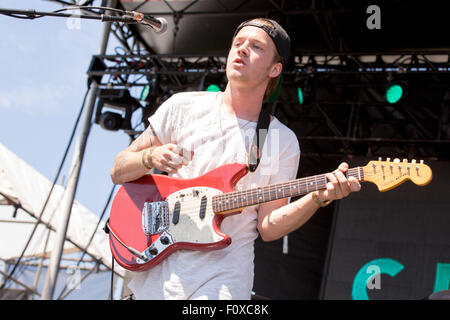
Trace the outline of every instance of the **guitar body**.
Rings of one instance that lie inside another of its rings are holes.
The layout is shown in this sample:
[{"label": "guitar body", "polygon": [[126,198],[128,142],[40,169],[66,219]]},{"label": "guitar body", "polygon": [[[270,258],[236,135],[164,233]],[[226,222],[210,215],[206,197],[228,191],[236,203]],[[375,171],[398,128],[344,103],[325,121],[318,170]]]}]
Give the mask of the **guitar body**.
[{"label": "guitar body", "polygon": [[[212,250],[224,248],[231,243],[231,238],[220,231],[220,225],[225,215],[215,215],[212,206],[212,197],[233,191],[236,184],[248,171],[246,164],[235,164],[222,166],[199,177],[191,179],[182,179],[156,174],[147,175],[135,181],[123,184],[115,195],[110,212],[109,229],[119,238],[120,242],[114,237],[110,236],[110,248],[115,259],[122,267],[132,271],[144,271],[156,265],[173,252],[180,249],[203,250]],[[144,255],[146,259],[139,259],[127,249],[125,245],[135,249]]]}]

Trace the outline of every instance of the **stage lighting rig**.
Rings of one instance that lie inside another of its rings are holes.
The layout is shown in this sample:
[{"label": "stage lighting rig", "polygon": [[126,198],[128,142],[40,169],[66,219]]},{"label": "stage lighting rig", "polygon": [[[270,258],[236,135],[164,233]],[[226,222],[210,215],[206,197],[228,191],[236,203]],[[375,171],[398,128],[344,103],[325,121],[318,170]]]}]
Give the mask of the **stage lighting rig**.
[{"label": "stage lighting rig", "polygon": [[[100,88],[97,93],[98,101],[95,116],[95,123],[99,124],[103,128],[110,131],[127,130],[131,130],[131,117],[133,112],[142,107],[137,99],[133,98],[130,94],[128,89],[110,89]],[[117,110],[121,113],[110,111],[104,111],[108,108],[113,110]]]},{"label": "stage lighting rig", "polygon": [[111,131],[117,131],[123,127],[124,127],[124,120],[120,114],[113,112],[108,111],[101,114],[98,122],[102,128]]},{"label": "stage lighting rig", "polygon": [[385,95],[386,101],[391,104],[397,103],[402,97],[403,95],[403,89],[401,85],[397,83],[393,83],[389,84],[386,90]]},{"label": "stage lighting rig", "polygon": [[211,92],[217,92],[221,91],[220,86],[216,84],[212,84],[208,86],[206,90],[206,91]]}]

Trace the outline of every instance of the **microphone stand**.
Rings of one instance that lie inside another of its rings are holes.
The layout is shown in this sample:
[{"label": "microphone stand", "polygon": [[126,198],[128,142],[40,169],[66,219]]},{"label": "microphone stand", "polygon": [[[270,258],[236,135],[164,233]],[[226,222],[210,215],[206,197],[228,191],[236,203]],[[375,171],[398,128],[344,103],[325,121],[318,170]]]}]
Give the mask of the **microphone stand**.
[{"label": "microphone stand", "polygon": [[[44,16],[48,16],[70,18],[75,18],[96,20],[100,20],[103,22],[115,22],[134,23],[138,22],[131,17],[126,15],[120,16],[115,16],[102,14],[98,15],[88,15],[69,13],[48,12],[44,12],[38,11],[31,9],[24,10],[12,9],[4,9],[0,8],[0,14],[1,14],[16,18],[29,19],[33,19],[40,18]],[[75,6],[73,9],[77,9]],[[109,8],[105,8],[106,10]]]}]

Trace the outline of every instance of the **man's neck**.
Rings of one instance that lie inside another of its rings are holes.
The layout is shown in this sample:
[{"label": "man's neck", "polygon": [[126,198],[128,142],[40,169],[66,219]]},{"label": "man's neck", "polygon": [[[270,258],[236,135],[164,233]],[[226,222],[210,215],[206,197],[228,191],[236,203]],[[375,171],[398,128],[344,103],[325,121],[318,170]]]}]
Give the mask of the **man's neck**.
[{"label": "man's neck", "polygon": [[262,90],[255,90],[255,88],[239,88],[233,87],[229,82],[223,94],[220,98],[222,108],[229,113],[234,115],[239,118],[247,120],[256,122],[258,120],[259,114],[261,110],[263,99],[264,91],[260,92]]}]

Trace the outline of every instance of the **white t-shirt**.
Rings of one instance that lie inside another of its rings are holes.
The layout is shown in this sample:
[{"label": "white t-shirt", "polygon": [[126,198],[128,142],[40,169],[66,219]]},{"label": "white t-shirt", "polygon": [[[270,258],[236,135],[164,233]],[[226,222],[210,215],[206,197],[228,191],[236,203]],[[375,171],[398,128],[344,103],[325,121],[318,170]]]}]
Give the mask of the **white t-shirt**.
[{"label": "white t-shirt", "polygon": [[[254,241],[257,237],[257,206],[244,208],[241,214],[233,215],[225,218],[222,223],[220,229],[231,237],[232,244],[223,249],[208,251],[178,250],[154,267],[144,272],[136,272],[128,286],[137,299],[250,299],[254,275]],[[256,123],[238,118],[223,110],[217,100],[217,92],[188,92],[175,94],[161,105],[149,120],[162,144],[173,143],[195,153],[193,159],[187,166],[183,166],[174,177],[185,178],[194,178],[223,165],[237,162],[248,163],[248,149],[255,133]],[[253,187],[279,183],[295,179],[297,173],[300,155],[299,145],[295,134],[275,118],[271,122],[263,149],[259,166],[255,172],[250,172],[236,184],[236,190],[245,190]]]}]

